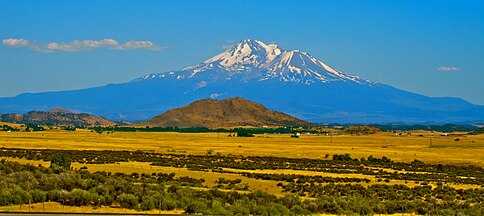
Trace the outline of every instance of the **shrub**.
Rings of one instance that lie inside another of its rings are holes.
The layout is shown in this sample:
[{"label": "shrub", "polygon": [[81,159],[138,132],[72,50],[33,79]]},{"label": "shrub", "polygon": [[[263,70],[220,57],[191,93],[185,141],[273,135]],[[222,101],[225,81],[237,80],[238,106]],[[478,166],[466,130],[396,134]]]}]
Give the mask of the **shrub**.
[{"label": "shrub", "polygon": [[120,195],[115,199],[120,203],[121,207],[126,208],[133,208],[137,209],[138,207],[138,200],[136,196],[132,194],[127,194],[125,193]]}]

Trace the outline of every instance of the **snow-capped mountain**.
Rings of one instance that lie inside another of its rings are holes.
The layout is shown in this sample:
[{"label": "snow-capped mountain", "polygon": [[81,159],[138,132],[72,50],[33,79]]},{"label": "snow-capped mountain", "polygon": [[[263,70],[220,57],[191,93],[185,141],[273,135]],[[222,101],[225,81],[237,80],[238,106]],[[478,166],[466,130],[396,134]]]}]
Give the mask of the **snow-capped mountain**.
[{"label": "snow-capped mountain", "polygon": [[370,81],[338,70],[316,59],[305,52],[294,50],[285,50],[275,44],[268,44],[252,39],[245,39],[231,48],[199,64],[176,71],[171,71],[146,75],[129,82],[79,90],[25,94],[9,98],[0,98],[0,113],[23,113],[33,110],[46,110],[56,107],[64,107],[71,110],[99,115],[116,120],[120,119],[134,121],[149,119],[171,109],[183,106],[204,98],[215,98],[219,99],[241,97],[262,104],[272,110],[277,110],[310,122],[369,123],[401,122],[410,123],[434,122],[439,123],[464,122],[484,122],[484,107],[456,98],[433,98],[397,89],[387,85]]},{"label": "snow-capped mountain", "polygon": [[174,71],[147,75],[137,80],[150,79],[161,79],[170,77],[174,77],[178,79],[184,79],[197,78],[206,79],[205,82],[214,82],[222,80],[226,80],[237,79],[246,82],[252,80],[262,81],[275,79],[281,81],[288,82],[303,83],[309,85],[318,82],[328,83],[326,82],[340,81],[355,82],[361,84],[368,85],[372,83],[368,80],[339,71],[314,58],[307,53],[297,50],[285,50],[281,48],[276,44],[266,44],[258,40],[250,39],[244,39],[233,47],[197,65],[188,67],[180,71]]}]

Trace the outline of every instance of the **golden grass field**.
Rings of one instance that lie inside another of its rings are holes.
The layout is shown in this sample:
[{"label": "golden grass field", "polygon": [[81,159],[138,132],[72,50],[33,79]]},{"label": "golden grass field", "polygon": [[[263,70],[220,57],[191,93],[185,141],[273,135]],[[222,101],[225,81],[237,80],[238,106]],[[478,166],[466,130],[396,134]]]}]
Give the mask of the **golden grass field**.
[{"label": "golden grass field", "polygon": [[[371,156],[379,157],[386,156],[395,161],[411,162],[415,159],[430,163],[461,164],[473,164],[479,166],[484,166],[484,135],[472,135],[460,134],[449,136],[440,136],[440,133],[420,132],[415,132],[410,136],[401,136],[390,133],[383,133],[362,136],[342,135],[336,135],[332,137],[321,135],[303,135],[299,138],[290,138],[289,134],[271,135],[261,135],[251,138],[228,137],[229,133],[194,133],[156,132],[120,132],[100,134],[86,130],[72,132],[53,130],[42,132],[0,132],[0,147],[11,148],[38,149],[91,150],[148,150],[163,153],[196,154],[206,155],[209,150],[215,153],[250,156],[250,155],[324,159],[326,154],[341,154],[348,153],[357,158]],[[249,178],[237,174],[196,171],[180,168],[152,166],[148,163],[138,162],[121,162],[114,164],[89,164],[71,163],[74,170],[86,166],[90,172],[102,171],[128,173],[175,173],[177,177],[185,176],[206,179],[204,185],[208,188],[215,186],[214,181],[220,178],[231,179],[241,179],[243,183],[248,184],[250,191],[260,190],[280,196],[285,195],[277,185],[277,181],[264,180]],[[317,175],[335,177],[351,177],[372,179],[371,183],[359,183],[363,185],[380,184],[405,184],[410,187],[419,185],[418,183],[393,180],[389,183],[377,182],[374,176],[368,176],[360,174],[340,174],[295,170],[240,170],[224,168],[226,170],[236,172],[248,172],[311,175]],[[45,212],[82,212],[101,213],[106,212],[129,213],[136,212],[126,209],[103,207],[98,209],[91,207],[63,207],[57,203],[46,203]],[[36,161],[14,158],[0,158],[21,163],[30,163],[36,165],[49,166],[51,162]],[[21,210],[19,206],[0,207],[0,212],[16,211]],[[475,185],[447,184],[452,187],[465,189],[479,187]],[[34,208],[38,210],[40,204],[35,204]],[[158,213],[158,211],[135,213]],[[162,212],[166,213],[183,213],[181,212]],[[26,206],[22,210],[29,211]]]},{"label": "golden grass field", "polygon": [[86,206],[76,207],[78,206],[64,206],[60,203],[54,202],[45,202],[44,204],[40,203],[31,204],[29,209],[29,204],[20,205],[4,206],[0,207],[0,212],[21,212],[25,213],[32,212],[37,212],[60,213],[94,213],[101,214],[106,213],[129,214],[183,214],[184,210],[162,211],[157,210],[145,211],[139,211],[132,209],[119,208],[103,206],[98,207]]},{"label": "golden grass field", "polygon": [[[381,133],[361,136],[351,135],[343,135],[333,136],[331,144],[329,136],[319,135],[303,135],[299,138],[290,138],[289,134],[273,135],[258,135],[252,138],[228,137],[228,133],[186,133],[164,132],[117,132],[110,134],[105,133],[101,134],[88,131],[78,131],[72,132],[51,130],[44,132],[0,132],[0,147],[34,149],[96,150],[151,150],[162,153],[174,150],[178,153],[187,154],[207,154],[207,151],[212,150],[214,154],[218,152],[222,154],[272,156],[303,158],[315,158],[324,159],[326,154],[341,154],[348,153],[357,158],[371,156],[379,157],[386,156],[395,161],[411,162],[415,159],[430,163],[459,164],[473,164],[479,166],[484,166],[484,135],[470,135],[460,134],[453,136],[442,136],[438,133],[412,133],[412,136],[399,136],[392,133]],[[455,141],[458,137],[459,141]]]},{"label": "golden grass field", "polygon": [[[56,202],[45,202],[44,206],[40,203],[32,204],[30,210],[32,212],[38,212],[61,213],[82,213],[101,214],[105,213],[128,214],[134,214],[138,215],[145,214],[154,214],[152,215],[160,214],[183,214],[184,212],[183,210],[163,211],[154,210],[148,211],[138,211],[130,209],[118,208],[107,207],[103,206],[98,208],[94,208],[90,206],[84,206],[80,207],[74,206],[63,206]],[[22,205],[22,208],[18,204],[13,206],[6,206],[0,207],[0,212],[19,212],[28,213],[29,209],[28,205]],[[406,213],[404,214],[393,214],[391,215],[406,216],[412,216],[416,214],[410,214]],[[333,215],[331,214],[320,214],[321,216],[326,215]]]},{"label": "golden grass field", "polygon": [[[207,181],[203,185],[211,188],[217,184],[213,182],[219,178],[223,178],[231,180],[240,179],[250,187],[250,191],[256,191],[258,190],[281,196],[285,194],[281,192],[281,189],[275,185],[279,182],[276,181],[257,179],[245,177],[238,174],[243,172],[254,173],[277,174],[291,174],[311,176],[319,176],[349,178],[366,178],[372,181],[369,183],[361,182],[360,184],[366,186],[376,184],[387,184],[391,185],[404,184],[410,187],[418,186],[419,184],[411,181],[397,180],[393,180],[389,183],[383,182],[378,182],[375,176],[360,174],[343,174],[319,172],[300,170],[243,170],[239,169],[223,168],[223,170],[231,171],[236,173],[225,173],[209,172],[189,170],[185,168],[162,167],[158,166],[152,166],[147,162],[119,162],[115,164],[83,164],[75,162],[71,164],[73,169],[79,169],[82,167],[87,167],[90,172],[105,171],[107,172],[118,173],[116,172],[129,174],[134,173],[143,173],[147,174],[158,173],[175,173],[177,177],[185,176],[198,179],[203,178]],[[4,159],[9,161],[13,161],[25,164],[41,165],[45,167],[49,166],[50,162],[14,158],[0,157],[0,159]],[[446,185],[459,189],[479,188],[481,186],[475,185],[446,183]],[[435,182],[428,185],[436,186]]]}]

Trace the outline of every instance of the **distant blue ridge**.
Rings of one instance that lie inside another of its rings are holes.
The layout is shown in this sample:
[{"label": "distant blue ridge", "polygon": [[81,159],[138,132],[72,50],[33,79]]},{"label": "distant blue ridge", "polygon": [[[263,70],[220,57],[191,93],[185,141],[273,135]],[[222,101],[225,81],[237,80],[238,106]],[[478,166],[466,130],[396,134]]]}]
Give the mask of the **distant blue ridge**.
[{"label": "distant blue ridge", "polygon": [[484,122],[484,106],[474,105],[462,99],[446,97],[429,97],[402,90],[383,84],[377,83],[336,70],[315,59],[305,52],[284,50],[274,44],[268,45],[254,39],[244,39],[240,43],[203,63],[180,70],[147,75],[126,83],[77,90],[21,94],[15,97],[0,98],[0,113],[23,113],[33,110],[41,111],[57,107],[98,115],[114,120],[140,121],[149,119],[171,109],[183,106],[200,99],[209,98],[224,99],[238,96],[262,104],[270,109],[279,111],[310,122],[319,123],[391,123],[395,122],[406,123],[467,123]]}]

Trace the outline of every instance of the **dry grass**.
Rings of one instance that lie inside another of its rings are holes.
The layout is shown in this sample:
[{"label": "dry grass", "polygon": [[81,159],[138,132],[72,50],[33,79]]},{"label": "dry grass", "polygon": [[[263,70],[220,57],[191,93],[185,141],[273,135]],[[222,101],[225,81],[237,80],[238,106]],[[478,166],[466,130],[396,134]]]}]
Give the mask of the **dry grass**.
[{"label": "dry grass", "polygon": [[[227,137],[227,133],[204,133],[196,134],[165,132],[116,132],[112,134],[99,134],[85,130],[73,132],[51,130],[44,132],[0,132],[0,147],[34,149],[94,150],[151,150],[162,153],[175,151],[181,154],[206,154],[210,150],[216,153],[250,156],[250,155],[324,159],[326,154],[341,154],[348,153],[357,158],[370,156],[379,157],[386,156],[395,161],[411,162],[415,159],[430,163],[461,164],[472,164],[484,167],[484,135],[471,136],[463,134],[455,136],[442,137],[439,133],[420,132],[409,136],[398,136],[391,133],[382,133],[365,136],[355,136],[345,135],[333,136],[333,142],[330,142],[330,136],[303,135],[299,138],[290,138],[290,135],[259,135],[253,138],[247,138]],[[281,188],[276,186],[278,181],[260,180],[244,177],[237,174],[192,171],[182,168],[151,166],[147,163],[137,162],[121,162],[117,164],[85,164],[73,163],[72,166],[77,169],[86,166],[90,172],[103,171],[129,173],[175,173],[177,177],[184,176],[195,178],[203,178],[207,181],[203,184],[209,188],[215,185],[214,181],[220,178],[233,180],[238,178],[249,185],[251,191],[259,190],[278,195],[283,195]],[[275,173],[286,174],[317,175],[335,177],[346,177],[367,178],[372,180],[368,185],[377,183],[386,184],[405,184],[405,181],[393,180],[389,183],[377,182],[374,176],[368,176],[360,174],[337,174],[318,172],[294,170],[246,170],[226,169],[231,171],[242,172]],[[96,209],[92,207],[63,207],[57,203],[46,203],[45,211],[52,212],[127,213],[150,213],[157,214],[159,211],[143,212],[118,208],[103,207]],[[23,163],[28,163],[36,165],[49,166],[49,162],[7,158],[2,158]],[[0,207],[0,212],[19,211],[19,206]],[[473,185],[457,185],[449,184],[450,187],[466,189],[476,187]],[[33,209],[39,212],[42,208],[42,204],[35,204]],[[417,186],[415,182],[407,182],[407,186]],[[179,214],[183,211],[161,212]],[[28,212],[27,205],[23,205],[22,209]],[[432,137],[432,145],[429,144]]]},{"label": "dry grass", "polygon": [[10,127],[12,127],[18,129],[25,129],[25,127],[23,127],[23,124],[11,123],[5,122],[1,122],[0,120],[0,126],[6,125]]},{"label": "dry grass", "polygon": [[[41,203],[32,204],[30,210],[28,205],[23,205],[20,209],[20,205],[6,206],[0,207],[0,212],[9,212],[13,213],[15,212],[19,213],[21,212],[25,213],[32,212],[57,213],[83,213],[100,214],[107,213],[130,214],[184,214],[184,210],[162,211],[157,210],[145,211],[138,211],[130,209],[118,208],[108,207],[104,206],[96,208],[97,207],[89,206],[76,207],[70,206],[63,206],[59,203],[55,202],[45,202],[44,205]],[[391,214],[394,215],[399,215],[412,216],[416,214],[410,214],[406,213],[404,214]],[[317,214],[322,216],[325,215],[333,215],[331,214]],[[382,215],[381,213],[377,215]]]},{"label": "dry grass", "polygon": [[89,206],[83,206],[79,207],[75,206],[63,206],[62,204],[55,202],[45,202],[44,204],[40,203],[32,204],[29,210],[29,205],[27,204],[22,205],[2,206],[0,208],[0,212],[25,212],[23,213],[32,212],[59,213],[96,213],[100,214],[107,213],[132,214],[183,214],[184,212],[183,210],[163,211],[156,210],[146,211],[137,211],[132,209],[118,208],[103,206],[99,207]]},{"label": "dry grass", "polygon": [[203,186],[212,187],[216,185],[214,181],[220,178],[224,178],[230,180],[241,179],[243,184],[244,183],[248,184],[250,191],[255,191],[259,190],[278,195],[282,194],[280,187],[277,187],[277,182],[268,180],[259,180],[238,175],[239,174],[221,173],[211,172],[195,171],[184,168],[162,167],[148,165],[151,163],[139,162],[121,162],[117,164],[88,164],[72,163],[72,168],[78,169],[85,166],[91,172],[103,171],[115,173],[117,172],[130,174],[134,172],[141,174],[142,173],[150,174],[155,173],[175,173],[176,177],[185,176],[198,179],[202,178],[206,180]]},{"label": "dry grass", "polygon": [[13,123],[5,122],[0,121],[0,125],[7,125],[13,127],[20,127],[22,124]]},{"label": "dry grass", "polygon": [[22,158],[23,159],[18,158],[4,157],[0,157],[0,160],[5,160],[15,162],[17,162],[21,164],[30,164],[35,166],[39,166],[39,165],[44,167],[48,167],[50,166],[50,162],[49,161],[35,160],[29,160]]},{"label": "dry grass", "polygon": [[[391,133],[381,133],[372,135],[358,136],[342,135],[334,136],[331,144],[329,136],[303,135],[299,139],[291,138],[288,134],[278,135],[259,135],[253,138],[227,137],[227,133],[198,133],[194,134],[186,133],[162,132],[116,132],[112,134],[98,134],[94,132],[86,131],[67,132],[63,131],[48,131],[44,132],[0,132],[0,147],[33,149],[31,148],[78,150],[153,150],[157,152],[166,152],[170,150],[175,150],[179,153],[192,154],[206,154],[209,149],[223,154],[273,156],[304,158],[324,158],[324,154],[341,154],[348,153],[357,158],[372,156],[379,157],[386,156],[395,161],[411,162],[415,159],[430,163],[463,164],[472,164],[484,167],[484,135],[463,135],[443,137],[438,133],[425,133],[423,137],[415,136],[398,136]],[[458,137],[460,141],[453,141]],[[429,144],[432,137],[432,145]]]},{"label": "dry grass", "polygon": [[[294,174],[296,175],[315,176],[319,176],[337,178],[352,178],[369,179],[372,181],[368,183],[362,182],[353,184],[360,184],[364,186],[368,186],[377,184],[398,185],[403,184],[409,187],[419,186],[420,184],[413,181],[398,180],[392,179],[388,183],[383,181],[379,182],[377,177],[371,175],[357,174],[330,173],[322,172],[317,172],[302,170],[246,170],[227,168],[222,168],[225,170],[235,172],[261,173],[262,174],[285,174],[290,175]],[[480,185],[462,184],[445,183],[445,185],[458,189],[481,188]],[[429,183],[427,184],[435,188],[438,185],[435,183]],[[346,182],[342,184],[347,184]]]},{"label": "dry grass", "polygon": [[[176,177],[185,176],[198,179],[202,178],[207,181],[203,184],[208,187],[212,187],[216,185],[214,181],[220,178],[223,178],[231,180],[240,179],[250,187],[250,191],[255,191],[259,190],[278,195],[282,195],[285,194],[281,192],[282,188],[276,186],[279,181],[266,180],[250,178],[233,173],[224,173],[197,171],[189,170],[185,168],[162,167],[156,166],[151,166],[150,163],[142,162],[121,162],[117,164],[87,164],[73,163],[72,167],[76,169],[83,167],[87,167],[90,172],[105,171],[114,173],[118,172],[123,173],[130,174],[134,172],[141,174],[142,173],[148,174],[157,173],[175,173]],[[244,172],[252,173],[275,174],[291,174],[311,176],[337,177],[344,178],[366,178],[372,181],[368,183],[363,182],[357,183],[366,186],[377,184],[382,184],[395,185],[404,184],[410,187],[418,186],[419,184],[413,181],[397,180],[392,180],[388,183],[383,181],[378,183],[376,176],[357,174],[343,174],[318,172],[299,170],[249,170],[225,168],[223,170],[241,173]],[[462,189],[479,188],[479,185],[459,184],[446,183],[444,184],[457,189]],[[437,187],[436,183],[429,183],[430,186]]]}]

